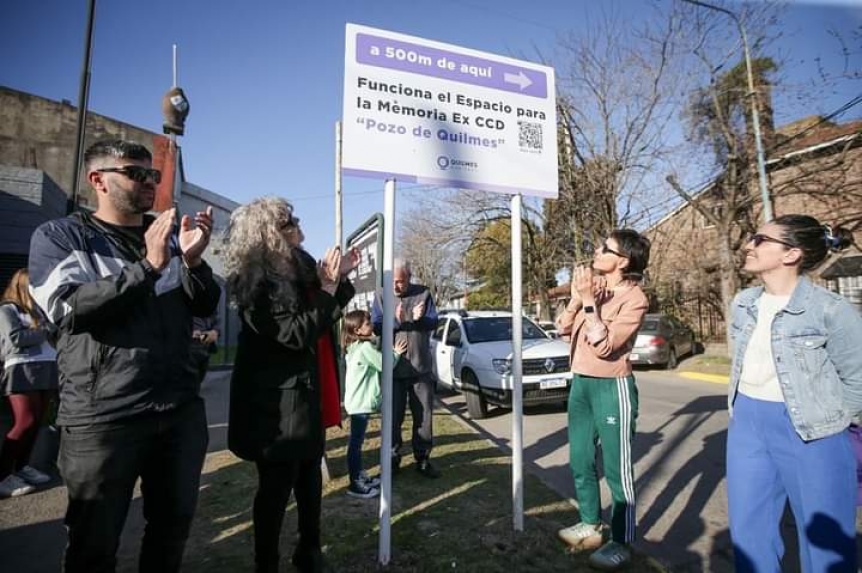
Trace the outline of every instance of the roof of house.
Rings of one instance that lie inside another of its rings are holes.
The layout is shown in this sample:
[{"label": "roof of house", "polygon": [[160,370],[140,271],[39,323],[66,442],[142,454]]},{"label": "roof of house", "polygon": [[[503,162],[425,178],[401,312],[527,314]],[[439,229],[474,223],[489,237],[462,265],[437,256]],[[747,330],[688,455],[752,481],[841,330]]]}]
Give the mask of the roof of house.
[{"label": "roof of house", "polygon": [[827,267],[824,271],[819,274],[821,278],[827,280],[832,280],[843,277],[851,277],[862,276],[862,253],[855,255],[847,255],[837,259]]},{"label": "roof of house", "polygon": [[[853,121],[838,125],[829,123],[824,123],[819,119],[806,118],[777,130],[779,134],[784,133],[785,142],[780,143],[770,152],[771,158],[766,161],[767,165],[779,163],[792,156],[803,154],[833,145],[839,142],[857,138],[862,139],[862,120]],[[657,228],[675,216],[690,204],[686,201],[683,202],[649,227],[645,232]],[[696,197],[712,188],[714,182],[710,182],[690,194]],[[797,124],[799,128],[795,129],[791,127]],[[799,135],[809,131],[808,135]]]},{"label": "roof of house", "polygon": [[816,122],[787,137],[780,138],[784,141],[779,141],[770,154],[776,159],[780,159],[785,155],[808,151],[840,140],[862,134],[862,119],[841,124],[834,124],[826,122]]}]

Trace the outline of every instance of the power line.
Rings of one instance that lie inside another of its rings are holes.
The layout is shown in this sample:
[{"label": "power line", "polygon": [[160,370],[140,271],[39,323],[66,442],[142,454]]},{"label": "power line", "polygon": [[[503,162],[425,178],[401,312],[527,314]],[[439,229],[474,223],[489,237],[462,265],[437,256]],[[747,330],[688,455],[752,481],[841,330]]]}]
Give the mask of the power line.
[{"label": "power line", "polygon": [[800,138],[807,134],[814,129],[849,110],[862,102],[862,94],[853,98],[831,113],[821,117],[818,121],[789,137],[770,147],[766,152],[771,152],[790,143],[795,140]]}]

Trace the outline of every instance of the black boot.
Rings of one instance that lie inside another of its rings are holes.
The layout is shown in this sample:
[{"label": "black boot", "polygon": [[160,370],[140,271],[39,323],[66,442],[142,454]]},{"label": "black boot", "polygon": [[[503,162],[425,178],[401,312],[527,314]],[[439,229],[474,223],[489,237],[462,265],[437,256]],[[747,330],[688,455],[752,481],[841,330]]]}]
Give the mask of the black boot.
[{"label": "black boot", "polygon": [[292,557],[291,562],[300,573],[332,573],[332,569],[328,565],[324,559],[320,549],[308,550],[301,550],[297,548]]},{"label": "black boot", "polygon": [[440,473],[431,463],[429,457],[425,457],[417,459],[416,468],[419,473],[425,477],[435,479],[440,477]]}]

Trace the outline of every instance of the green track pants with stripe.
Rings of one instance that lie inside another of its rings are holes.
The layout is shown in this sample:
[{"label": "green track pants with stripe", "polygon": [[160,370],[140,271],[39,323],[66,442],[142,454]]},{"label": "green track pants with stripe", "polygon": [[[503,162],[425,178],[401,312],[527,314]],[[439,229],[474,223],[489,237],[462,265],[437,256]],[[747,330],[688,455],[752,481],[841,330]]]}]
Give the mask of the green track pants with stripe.
[{"label": "green track pants with stripe", "polygon": [[575,374],[571,387],[568,404],[568,431],[570,455],[570,466],[573,473],[574,486],[582,521],[591,524],[601,523],[601,501],[596,463],[597,445],[601,445],[603,469],[612,496],[611,525],[612,540],[622,543],[631,543],[635,537],[635,496],[632,446],[638,409],[638,395],[634,376],[614,378],[599,378]]}]

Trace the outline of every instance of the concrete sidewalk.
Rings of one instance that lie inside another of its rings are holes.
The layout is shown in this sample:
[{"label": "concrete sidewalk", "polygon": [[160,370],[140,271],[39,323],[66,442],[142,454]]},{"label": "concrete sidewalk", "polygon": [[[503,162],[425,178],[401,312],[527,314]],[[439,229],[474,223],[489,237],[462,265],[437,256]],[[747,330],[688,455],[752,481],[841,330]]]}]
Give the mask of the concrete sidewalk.
[{"label": "concrete sidewalk", "polygon": [[[62,555],[66,544],[66,532],[63,522],[67,501],[66,492],[54,463],[57,445],[56,436],[44,427],[34,451],[33,465],[51,474],[54,479],[30,495],[0,501],[0,571],[12,573],[53,573],[61,570]],[[210,438],[207,459],[226,448],[228,401],[227,387],[230,376],[230,369],[209,372],[200,392],[206,401]],[[131,504],[118,553],[118,571],[135,571],[144,525],[140,493],[137,489]],[[8,416],[0,416],[0,436],[4,435],[9,423]]]}]

